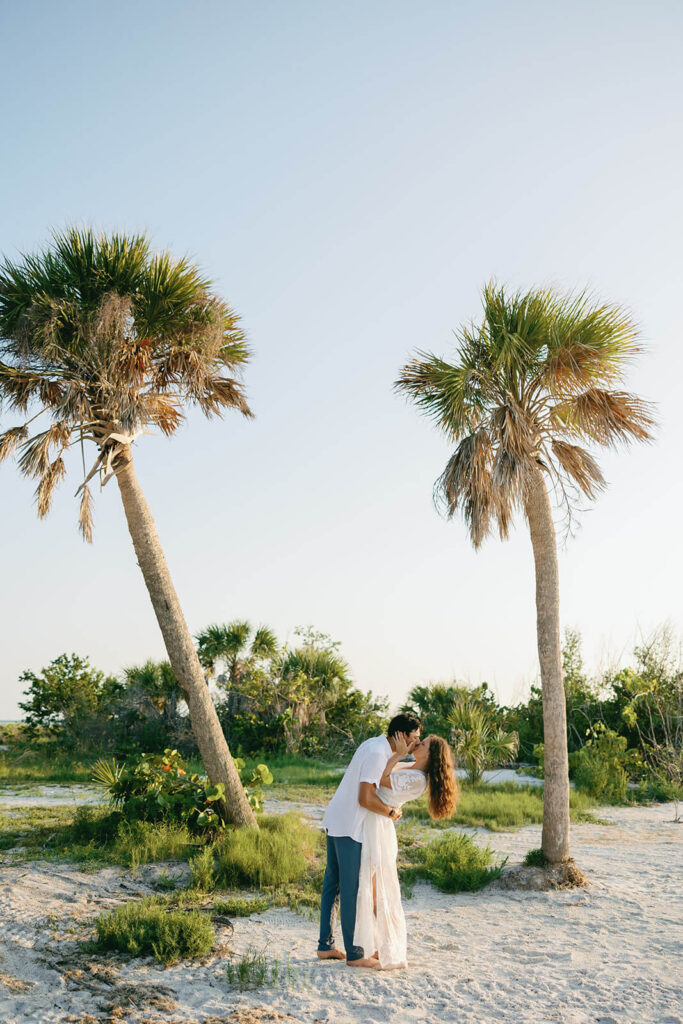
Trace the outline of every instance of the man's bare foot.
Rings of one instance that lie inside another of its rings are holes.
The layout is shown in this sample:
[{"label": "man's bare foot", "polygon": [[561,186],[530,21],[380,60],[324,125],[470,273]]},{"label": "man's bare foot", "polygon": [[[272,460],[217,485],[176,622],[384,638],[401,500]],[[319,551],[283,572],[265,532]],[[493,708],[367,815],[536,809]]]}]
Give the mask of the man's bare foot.
[{"label": "man's bare foot", "polygon": [[345,960],[345,953],[337,948],[332,948],[334,949],[323,951],[317,950],[317,957],[321,959],[326,959]]},{"label": "man's bare foot", "polygon": [[364,958],[366,957],[353,961],[346,960],[347,966],[368,968],[370,969],[381,970],[381,966],[378,960],[374,957]]}]

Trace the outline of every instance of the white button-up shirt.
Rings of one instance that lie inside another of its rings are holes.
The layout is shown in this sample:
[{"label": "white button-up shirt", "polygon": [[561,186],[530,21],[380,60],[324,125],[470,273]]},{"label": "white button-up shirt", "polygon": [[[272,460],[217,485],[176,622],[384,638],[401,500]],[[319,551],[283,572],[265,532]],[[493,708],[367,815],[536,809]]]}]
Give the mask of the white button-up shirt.
[{"label": "white button-up shirt", "polygon": [[361,782],[373,783],[378,786],[392,752],[388,739],[384,735],[367,739],[357,749],[323,817],[322,824],[330,836],[348,836],[358,842],[362,842],[362,832],[365,816],[370,812],[359,804],[359,788]]}]

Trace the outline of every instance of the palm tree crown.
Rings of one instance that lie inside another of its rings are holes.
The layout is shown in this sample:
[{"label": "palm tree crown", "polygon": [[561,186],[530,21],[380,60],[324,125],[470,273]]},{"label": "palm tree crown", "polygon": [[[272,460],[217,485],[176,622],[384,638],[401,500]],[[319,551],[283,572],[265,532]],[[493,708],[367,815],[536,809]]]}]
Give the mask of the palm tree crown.
[{"label": "palm tree crown", "polygon": [[[209,417],[231,407],[251,416],[237,375],[250,356],[236,315],[211,289],[211,283],[186,259],[153,252],[145,235],[97,235],[90,229],[71,229],[54,235],[51,247],[39,254],[0,264],[0,404],[23,413],[38,411],[29,420],[0,434],[0,460],[17,448],[21,472],[38,480],[37,497],[39,517],[48,513],[55,484],[66,475],[64,456],[70,445],[93,441],[99,448],[97,460],[81,486],[80,528],[86,540],[93,538],[88,480],[99,470],[102,484],[109,478],[124,447],[149,425],[170,436],[184,420],[183,405],[195,404]],[[52,422],[46,428],[30,437],[29,425],[44,412]]]},{"label": "palm tree crown", "polygon": [[502,287],[490,284],[483,290],[483,320],[460,328],[456,361],[452,363],[422,351],[404,367],[396,383],[457,445],[435,487],[435,498],[451,517],[458,508],[463,512],[474,545],[478,547],[497,523],[501,538],[507,537],[514,510],[523,508],[531,471],[537,466],[547,472],[569,511],[579,493],[592,499],[606,484],[599,467],[586,445],[614,445],[635,440],[650,440],[654,423],[649,404],[621,389],[626,363],[640,350],[639,331],[630,316],[616,306],[600,304],[583,295],[561,295],[549,289],[510,294]]},{"label": "palm tree crown", "polygon": [[275,658],[279,652],[279,644],[273,631],[264,625],[254,629],[248,621],[237,620],[224,625],[212,624],[196,636],[198,654],[200,663],[207,672],[214,672],[218,661],[224,661],[228,671],[227,680],[231,686],[237,684],[240,679],[256,662]]}]

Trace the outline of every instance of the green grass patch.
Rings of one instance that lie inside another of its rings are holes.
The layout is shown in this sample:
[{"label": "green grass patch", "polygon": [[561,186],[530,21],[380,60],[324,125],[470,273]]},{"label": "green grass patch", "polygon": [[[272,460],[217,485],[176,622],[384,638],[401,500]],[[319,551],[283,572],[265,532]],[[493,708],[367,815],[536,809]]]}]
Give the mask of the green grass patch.
[{"label": "green grass patch", "polygon": [[244,887],[279,887],[302,880],[313,867],[323,848],[323,837],[321,832],[305,824],[294,814],[280,815],[265,815],[260,819],[259,828],[232,828],[215,845],[215,872],[216,884],[221,888]]},{"label": "green grass patch", "polygon": [[[541,787],[529,786],[520,786],[513,782],[505,782],[497,784],[464,784],[455,814],[449,819],[438,822],[432,821],[429,817],[426,797],[403,806],[403,820],[430,823],[432,827],[448,828],[457,825],[487,828],[492,831],[511,831],[529,824],[541,823],[543,819],[543,791]],[[570,813],[573,821],[595,820],[589,815],[589,808],[595,807],[595,800],[573,789],[570,793]]]},{"label": "green grass patch", "polygon": [[268,987],[284,986],[288,987],[294,985],[298,980],[299,973],[288,960],[285,964],[276,959],[269,962],[264,951],[258,952],[252,946],[238,960],[229,964],[226,970],[227,982],[242,991]]},{"label": "green grass patch", "polygon": [[99,916],[95,922],[97,937],[91,948],[98,952],[117,951],[135,956],[152,956],[161,963],[168,965],[181,959],[201,957],[209,954],[215,939],[215,932],[207,915],[195,910],[168,910],[153,900],[145,899],[124,904],[113,911]]},{"label": "green grass patch", "polygon": [[19,846],[22,852],[12,853],[12,860],[69,860],[95,870],[106,865],[117,864],[136,870],[140,864],[169,860],[188,860],[198,848],[197,841],[184,826],[122,821],[120,814],[104,808],[55,806],[43,807],[13,808],[0,815],[0,850],[6,851]]},{"label": "green grass patch", "polygon": [[62,751],[51,744],[41,742],[31,746],[22,743],[5,752],[0,753],[0,787],[24,783],[49,784],[91,783],[92,766],[97,759],[97,755],[87,756],[79,756]]},{"label": "green grass patch", "polygon": [[480,847],[473,842],[470,837],[461,833],[452,832],[441,836],[422,846],[415,845],[406,852],[413,866],[402,871],[405,881],[409,884],[416,878],[424,878],[441,890],[449,893],[478,891],[500,875],[507,858],[495,864],[493,851],[488,847]]},{"label": "green grass patch", "polygon": [[238,895],[220,899],[215,899],[213,905],[213,909],[215,913],[232,917],[247,917],[253,914],[263,913],[269,909],[271,905],[271,900],[265,897],[248,897]]}]

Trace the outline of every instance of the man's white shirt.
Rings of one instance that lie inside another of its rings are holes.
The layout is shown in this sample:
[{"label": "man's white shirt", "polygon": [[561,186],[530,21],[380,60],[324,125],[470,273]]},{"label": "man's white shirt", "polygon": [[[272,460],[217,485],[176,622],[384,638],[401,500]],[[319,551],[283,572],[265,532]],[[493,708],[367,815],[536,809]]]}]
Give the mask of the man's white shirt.
[{"label": "man's white shirt", "polygon": [[329,835],[337,837],[348,836],[358,842],[362,842],[362,832],[365,816],[370,812],[359,804],[359,790],[361,782],[373,783],[378,787],[392,751],[388,738],[384,735],[367,739],[356,750],[338,788],[328,806],[322,821],[322,827],[326,829]]}]

